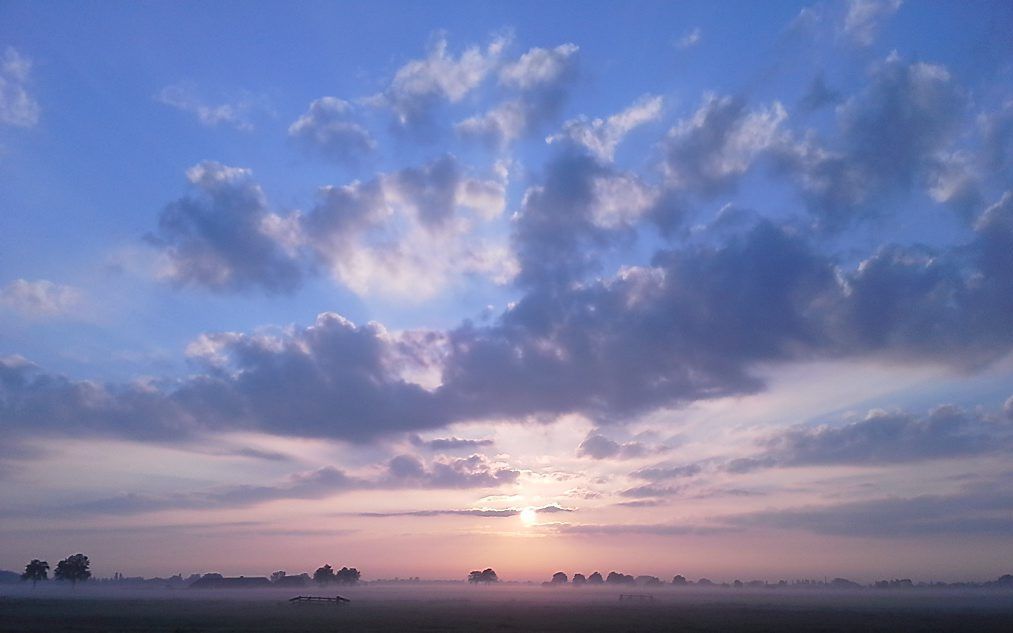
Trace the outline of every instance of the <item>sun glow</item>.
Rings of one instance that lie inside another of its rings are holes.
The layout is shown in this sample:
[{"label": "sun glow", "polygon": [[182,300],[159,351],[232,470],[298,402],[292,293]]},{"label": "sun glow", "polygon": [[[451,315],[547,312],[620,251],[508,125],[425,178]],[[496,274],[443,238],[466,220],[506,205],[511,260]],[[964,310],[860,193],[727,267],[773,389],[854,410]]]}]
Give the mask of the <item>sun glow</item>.
[{"label": "sun glow", "polygon": [[527,527],[534,525],[537,521],[537,513],[535,509],[531,507],[528,507],[520,512],[520,519],[523,525]]}]

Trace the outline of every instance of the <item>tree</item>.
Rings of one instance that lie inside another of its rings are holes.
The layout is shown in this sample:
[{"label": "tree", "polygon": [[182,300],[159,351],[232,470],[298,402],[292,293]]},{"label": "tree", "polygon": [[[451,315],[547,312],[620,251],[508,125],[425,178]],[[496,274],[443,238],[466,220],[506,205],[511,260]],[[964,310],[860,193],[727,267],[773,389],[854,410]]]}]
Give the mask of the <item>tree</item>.
[{"label": "tree", "polygon": [[335,581],[340,584],[351,585],[358,584],[360,577],[360,573],[357,569],[353,568],[342,567],[335,576]]},{"label": "tree", "polygon": [[495,583],[499,581],[498,577],[495,571],[490,568],[488,568],[482,571],[473,571],[469,573],[468,582],[476,584],[481,583]]},{"label": "tree", "polygon": [[313,580],[322,585],[334,582],[335,576],[333,569],[329,564],[327,564],[317,569],[313,575]]},{"label": "tree", "polygon": [[581,586],[587,584],[588,581],[584,575],[579,573],[575,573],[572,579],[572,586]]},{"label": "tree", "polygon": [[677,586],[684,586],[688,584],[687,580],[684,576],[680,575],[673,576],[672,585]]},{"label": "tree", "polygon": [[67,558],[59,562],[54,572],[54,577],[59,580],[71,581],[74,587],[78,581],[86,581],[92,576],[89,570],[90,562],[87,556],[79,553]]},{"label": "tree", "polygon": [[569,580],[567,574],[561,571],[554,573],[551,580],[552,584],[567,584]]},{"label": "tree", "polygon": [[633,584],[634,580],[635,580],[633,576],[622,574],[622,573],[613,571],[608,574],[605,581],[608,584]]},{"label": "tree", "polygon": [[271,581],[276,583],[287,575],[285,571],[277,571],[272,573],[270,577]]},{"label": "tree", "polygon": [[604,580],[600,572],[596,571],[589,576],[587,580],[588,584],[596,585],[603,584]]},{"label": "tree", "polygon": [[48,572],[50,568],[48,562],[34,559],[26,565],[25,571],[21,576],[22,581],[31,581],[34,587],[38,581],[48,581]]}]

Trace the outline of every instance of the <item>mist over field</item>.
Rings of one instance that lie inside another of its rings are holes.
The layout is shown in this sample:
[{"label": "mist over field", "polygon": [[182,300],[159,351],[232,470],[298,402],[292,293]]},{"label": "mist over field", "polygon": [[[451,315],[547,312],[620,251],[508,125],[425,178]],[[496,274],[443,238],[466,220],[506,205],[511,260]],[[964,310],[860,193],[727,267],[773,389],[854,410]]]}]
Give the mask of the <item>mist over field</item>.
[{"label": "mist over field", "polygon": [[[509,630],[539,631],[635,630],[640,631],[696,630],[701,631],[775,630],[788,631],[1007,631],[1013,620],[1013,592],[960,590],[848,590],[677,588],[653,589],[651,602],[619,602],[616,588],[544,588],[525,584],[475,587],[444,583],[426,583],[410,586],[359,586],[340,590],[353,601],[344,606],[290,604],[291,591],[272,589],[230,590],[179,590],[82,587],[76,590],[49,588],[36,594],[24,588],[5,594],[0,606],[0,631],[91,631],[114,630],[177,631],[321,631],[339,628],[363,631],[424,630],[459,631]],[[328,595],[327,591],[309,591],[314,595]]]}]

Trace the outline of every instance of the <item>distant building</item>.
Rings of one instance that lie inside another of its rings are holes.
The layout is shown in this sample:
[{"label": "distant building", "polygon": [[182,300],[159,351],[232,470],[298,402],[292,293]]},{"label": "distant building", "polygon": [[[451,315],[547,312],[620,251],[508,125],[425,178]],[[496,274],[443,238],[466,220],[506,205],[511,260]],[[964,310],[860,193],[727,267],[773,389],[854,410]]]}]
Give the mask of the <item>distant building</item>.
[{"label": "distant building", "polygon": [[276,579],[272,584],[279,587],[303,587],[309,585],[311,581],[311,577],[305,573],[299,575],[289,576],[287,575]]},{"label": "distant building", "polygon": [[220,574],[214,573],[210,573],[203,576],[189,585],[190,588],[201,589],[233,589],[260,588],[272,586],[270,580],[265,577],[224,577]]}]

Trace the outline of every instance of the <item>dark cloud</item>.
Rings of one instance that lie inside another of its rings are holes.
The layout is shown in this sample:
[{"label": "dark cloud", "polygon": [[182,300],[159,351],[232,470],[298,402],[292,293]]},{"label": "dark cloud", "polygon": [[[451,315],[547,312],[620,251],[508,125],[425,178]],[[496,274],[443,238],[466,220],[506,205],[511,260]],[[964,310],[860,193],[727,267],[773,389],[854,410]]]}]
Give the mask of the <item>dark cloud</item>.
[{"label": "dark cloud", "polygon": [[449,334],[450,352],[444,370],[443,394],[463,411],[476,411],[475,415],[508,416],[579,411],[605,418],[625,416],[667,404],[759,390],[763,383],[748,371],[753,362],[791,359],[827,344],[817,309],[837,292],[835,273],[828,260],[810,250],[803,239],[769,223],[764,223],[720,248],[702,247],[659,253],[652,268],[628,269],[615,279],[574,286],[560,292],[532,292],[505,313],[496,324],[483,330],[468,324]]},{"label": "dark cloud", "polygon": [[839,103],[842,99],[841,94],[828,86],[824,74],[821,72],[814,78],[800,104],[803,109],[810,111],[815,111],[827,106]]},{"label": "dark cloud", "polygon": [[642,443],[636,441],[620,443],[610,439],[595,431],[591,431],[578,447],[577,455],[583,457],[589,457],[596,460],[609,459],[629,459],[639,457],[649,453],[650,449]]},{"label": "dark cloud", "polygon": [[348,102],[332,97],[323,97],[312,102],[307,112],[290,125],[288,132],[289,137],[307,151],[338,162],[347,163],[356,163],[376,149],[376,142],[365,128],[349,119],[353,107]]},{"label": "dark cloud", "polygon": [[[320,499],[355,490],[456,489],[492,489],[515,483],[521,472],[476,455],[467,458],[435,460],[427,464],[414,456],[402,455],[390,460],[378,475],[370,478],[356,477],[330,466],[307,472],[294,474],[278,484],[268,485],[240,485],[224,487],[212,491],[169,494],[150,494],[132,493],[65,506],[62,511],[73,514],[133,514],[178,509],[214,509],[246,507],[277,500]],[[563,511],[542,508],[545,512]]]},{"label": "dark cloud", "polygon": [[471,450],[482,447],[491,446],[495,443],[492,439],[471,439],[454,437],[446,438],[436,438],[429,440],[424,440],[418,434],[413,434],[408,438],[413,446],[429,449],[435,451]]},{"label": "dark cloud", "polygon": [[176,440],[205,431],[245,429],[315,437],[338,437],[359,442],[380,434],[435,428],[449,421],[433,393],[400,377],[398,372],[415,365],[416,359],[406,358],[382,327],[374,324],[357,327],[336,314],[321,314],[314,325],[275,336],[225,333],[202,336],[189,350],[200,373],[177,383],[113,385],[69,379],[44,373],[23,359],[0,360],[0,418],[12,432],[117,435],[141,439]]},{"label": "dark cloud", "polygon": [[[755,369],[761,364],[819,358],[884,357],[903,362],[935,362],[970,371],[987,365],[1013,349],[1013,196],[1007,195],[978,217],[972,240],[945,250],[889,245],[854,267],[843,267],[805,233],[763,219],[712,244],[694,244],[657,253],[650,266],[626,268],[613,278],[576,282],[573,273],[547,270],[529,273],[530,291],[487,326],[466,322],[452,331],[392,335],[376,324],[357,326],[334,314],[322,314],[314,325],[272,335],[208,334],[190,346],[199,372],[178,382],[107,385],[48,375],[23,360],[4,360],[0,417],[15,432],[109,433],[144,438],[178,437],[195,431],[241,429],[363,441],[385,434],[437,428],[456,421],[582,413],[606,422],[681,403],[758,391],[764,386]],[[534,253],[579,251],[570,234],[553,247],[551,205],[544,206],[546,226],[518,228],[523,262],[536,260]],[[441,386],[429,389],[406,378],[417,369],[442,372]]]},{"label": "dark cloud", "polygon": [[256,287],[270,293],[290,293],[300,286],[303,274],[299,263],[269,231],[272,220],[282,221],[270,213],[262,189],[251,179],[249,170],[227,166],[214,162],[204,162],[188,170],[187,177],[195,190],[195,194],[180,199],[165,208],[159,218],[159,229],[147,239],[163,251],[169,266],[162,273],[179,285],[195,284],[217,291],[235,291]]},{"label": "dark cloud", "polygon": [[314,471],[293,475],[286,481],[276,485],[238,485],[207,492],[178,493],[165,495],[130,493],[104,499],[82,502],[63,507],[61,511],[70,514],[134,514],[179,509],[214,509],[251,506],[271,501],[286,499],[320,499],[350,490],[368,487],[370,483],[349,476],[342,471],[333,467],[325,467]]},{"label": "dark cloud", "polygon": [[939,152],[948,147],[955,136],[965,105],[964,93],[947,70],[940,66],[924,63],[908,63],[893,55],[874,67],[869,87],[847,100],[837,109],[840,134],[839,147],[821,148],[806,141],[796,144],[782,144],[778,149],[779,158],[795,173],[810,210],[825,230],[841,230],[860,217],[880,214],[890,195],[909,191],[917,184],[925,185],[928,177],[940,167]]},{"label": "dark cloud", "polygon": [[1013,535],[1013,523],[1009,518],[1013,508],[1013,496],[1005,489],[978,486],[950,494],[926,495],[907,498],[885,498],[832,505],[767,510],[724,518],[729,527],[754,528],[792,529],[827,535],[861,537],[904,537],[934,535]]},{"label": "dark cloud", "polygon": [[623,490],[619,494],[624,497],[637,498],[653,498],[677,496],[683,494],[683,488],[678,486],[667,486],[652,483]]},{"label": "dark cloud", "polygon": [[700,464],[688,464],[679,466],[669,466],[661,465],[643,468],[632,473],[633,477],[650,481],[659,481],[671,479],[694,477],[702,472],[703,468]]},{"label": "dark cloud", "polygon": [[516,483],[521,471],[492,463],[486,457],[476,454],[466,458],[433,461],[427,468],[420,459],[409,455],[401,455],[394,458],[388,463],[388,476],[385,481],[399,488],[408,488],[412,487],[446,489],[464,488],[496,487]]},{"label": "dark cloud", "polygon": [[514,228],[513,243],[521,268],[517,281],[521,286],[539,288],[564,286],[598,268],[600,252],[623,236],[629,234],[621,228],[602,227],[594,222],[595,209],[600,203],[600,197],[596,189],[596,182],[611,177],[615,172],[588,155],[571,151],[563,151],[549,164],[542,184],[527,191]]},{"label": "dark cloud", "polygon": [[756,456],[733,460],[726,465],[727,470],[738,473],[772,467],[845,464],[852,465],[886,465],[927,460],[964,457],[1004,452],[1013,449],[1013,425],[997,416],[979,411],[966,411],[951,405],[943,405],[922,416],[901,412],[871,411],[863,420],[840,426],[798,426],[779,432],[763,441],[764,452]]},{"label": "dark cloud", "polygon": [[398,191],[399,197],[409,201],[418,209],[418,215],[423,224],[429,226],[438,226],[444,224],[454,213],[456,205],[458,188],[462,179],[460,169],[455,159],[450,156],[444,156],[420,168],[407,168],[392,175],[393,185]]}]

